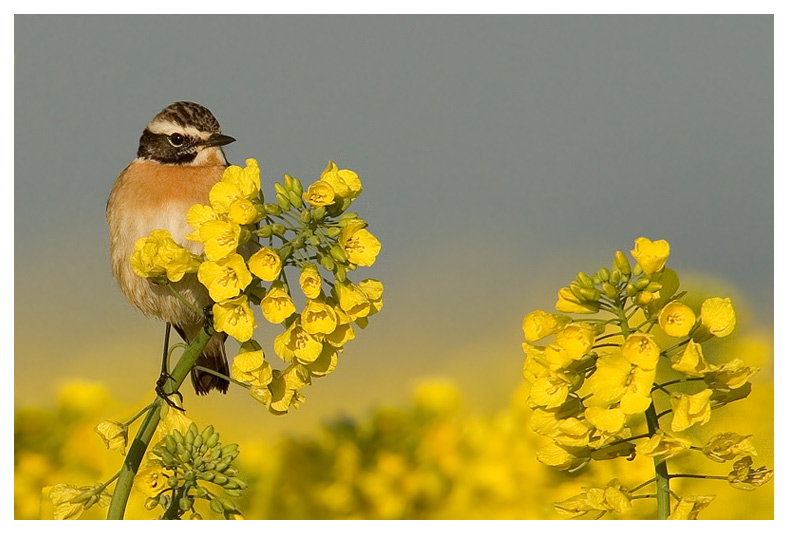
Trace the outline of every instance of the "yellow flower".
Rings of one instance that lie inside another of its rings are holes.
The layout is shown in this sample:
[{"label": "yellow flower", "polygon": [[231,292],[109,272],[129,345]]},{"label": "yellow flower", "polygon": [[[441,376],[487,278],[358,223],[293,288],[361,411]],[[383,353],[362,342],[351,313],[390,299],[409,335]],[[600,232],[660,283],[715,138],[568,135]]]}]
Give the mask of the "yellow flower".
[{"label": "yellow flower", "polygon": [[225,257],[214,261],[206,261],[201,264],[198,271],[198,279],[208,290],[211,298],[217,302],[238,296],[252,281],[252,277],[247,268],[242,256],[236,253],[232,253]]},{"label": "yellow flower", "polygon": [[244,198],[240,198],[233,201],[229,206],[227,216],[230,220],[241,225],[246,225],[253,224],[261,220],[265,215],[264,209],[261,205]]},{"label": "yellow flower", "polygon": [[307,366],[311,375],[317,377],[325,376],[330,373],[336,368],[338,360],[338,352],[336,348],[329,345],[324,344],[318,357],[314,361],[310,362],[300,358],[298,359]]},{"label": "yellow flower", "polygon": [[570,318],[562,315],[554,314],[539,310],[535,310],[525,316],[522,327],[526,340],[531,342],[536,341],[558,332],[571,322]]},{"label": "yellow flower", "polygon": [[714,435],[704,446],[702,450],[703,454],[712,460],[721,463],[735,459],[739,456],[757,456],[756,451],[749,439],[750,436],[744,436],[730,432]]},{"label": "yellow flower", "polygon": [[581,302],[571,291],[568,287],[562,287],[558,293],[558,300],[555,306],[557,311],[567,313],[592,314],[599,312],[599,302]]},{"label": "yellow flower", "polygon": [[596,370],[586,382],[585,386],[594,396],[590,399],[595,403],[608,404],[614,402],[619,402],[619,408],[626,416],[644,412],[651,403],[651,389],[656,373],[656,369],[647,370],[632,364],[619,353],[601,356],[597,360]]},{"label": "yellow flower", "polygon": [[271,366],[265,359],[264,352],[256,342],[250,341],[242,345],[241,351],[233,360],[231,371],[231,377],[238,381],[250,383],[254,386],[266,386],[272,380],[272,370]]},{"label": "yellow flower", "polygon": [[330,183],[322,180],[319,180],[309,186],[307,191],[303,193],[303,198],[306,202],[315,207],[322,206],[326,206],[334,203],[335,192]]},{"label": "yellow flower", "polygon": [[668,517],[669,520],[693,520],[697,519],[699,512],[708,506],[714,498],[714,495],[692,495],[681,497]]},{"label": "yellow flower", "polygon": [[739,359],[735,359],[725,363],[709,374],[705,378],[708,383],[715,387],[722,385],[730,389],[737,389],[745,385],[751,377],[759,371],[759,367],[751,367],[745,366],[743,361]]},{"label": "yellow flower", "polygon": [[329,161],[328,165],[321,175],[320,180],[329,184],[332,188],[336,197],[354,199],[359,196],[362,190],[362,185],[356,173],[348,169],[339,169],[333,161]]},{"label": "yellow flower", "polygon": [[644,274],[649,275],[658,272],[664,267],[670,252],[670,247],[667,241],[661,240],[653,242],[647,238],[640,237],[635,240],[635,248],[631,252],[632,256],[641,267]]},{"label": "yellow flower", "polygon": [[312,263],[307,263],[302,269],[299,281],[300,286],[303,293],[307,298],[314,299],[319,297],[322,290],[322,278],[316,265]]},{"label": "yellow flower", "polygon": [[363,220],[357,219],[351,219],[347,223],[338,236],[338,242],[350,263],[361,266],[370,266],[374,264],[375,260],[381,249],[381,245],[375,236],[365,229],[366,224]]},{"label": "yellow flower", "polygon": [[369,315],[371,308],[370,301],[365,291],[359,286],[353,283],[349,279],[342,282],[337,281],[334,288],[340,308],[347,314],[351,321],[361,317],[365,317]]},{"label": "yellow flower", "polygon": [[334,311],[337,316],[338,324],[332,333],[323,335],[323,341],[328,344],[334,347],[341,347],[349,341],[355,338],[355,332],[351,324],[349,316],[340,309],[334,308]]},{"label": "yellow flower", "polygon": [[571,448],[563,447],[553,442],[551,442],[536,452],[537,460],[556,469],[561,470],[574,471],[587,464],[590,458],[590,451],[586,448]]},{"label": "yellow flower", "polygon": [[580,420],[574,417],[571,417],[559,420],[554,432],[550,435],[558,445],[571,447],[583,447],[587,445],[594,428],[590,422]]},{"label": "yellow flower", "polygon": [[148,237],[140,238],[135,244],[135,249],[130,258],[133,271],[140,277],[151,278],[166,276],[168,280],[175,282],[180,281],[186,273],[196,273],[201,259],[176,243],[167,230],[156,229]]},{"label": "yellow flower", "polygon": [[274,250],[267,247],[263,247],[252,255],[248,260],[249,269],[252,273],[262,280],[267,281],[273,281],[278,277],[282,269],[282,261],[278,253]]},{"label": "yellow flower", "polygon": [[209,220],[201,224],[198,231],[199,239],[192,239],[200,242],[204,245],[205,255],[210,261],[215,261],[235,252],[239,244],[241,229],[239,225],[231,221]]},{"label": "yellow flower", "polygon": [[674,394],[671,398],[671,405],[673,413],[673,418],[670,429],[674,432],[682,431],[696,424],[702,425],[706,423],[710,420],[711,414],[710,398],[712,394],[712,390],[706,389],[694,395]]},{"label": "yellow flower", "polygon": [[546,408],[554,408],[560,406],[567,398],[571,385],[567,377],[561,374],[555,373],[551,373],[535,380],[531,388],[529,398],[532,403],[537,406],[542,406]]},{"label": "yellow flower", "polygon": [[585,411],[586,420],[595,427],[603,432],[616,433],[623,429],[626,419],[626,414],[618,408],[606,408],[593,406],[587,408]]},{"label": "yellow flower", "polygon": [[200,241],[199,233],[199,229],[202,224],[210,220],[221,220],[220,217],[211,206],[207,206],[199,204],[194,204],[188,211],[186,217],[187,222],[195,231],[186,235],[186,239],[193,241]]},{"label": "yellow flower", "polygon": [[717,369],[716,366],[707,363],[704,358],[702,353],[702,349],[700,344],[690,340],[682,354],[674,360],[671,366],[672,368],[689,376],[697,377],[701,377]]},{"label": "yellow flower", "polygon": [[54,506],[54,518],[58,520],[73,519],[77,519],[84,511],[84,506],[85,502],[73,503],[72,500],[79,495],[80,495],[86,490],[72,485],[60,483],[51,487],[47,494]]},{"label": "yellow flower", "polygon": [[595,512],[594,518],[598,518],[608,511],[623,513],[629,511],[632,507],[629,494],[622,487],[618,479],[613,479],[603,488],[585,488],[586,491],[554,505],[559,513],[575,518],[583,516],[591,512]]},{"label": "yellow flower", "polygon": [[320,299],[309,299],[301,315],[301,321],[302,327],[308,334],[329,334],[333,332],[338,324],[338,319],[336,313],[333,308],[324,301]]},{"label": "yellow flower", "polygon": [[536,346],[526,343],[522,343],[523,349],[526,355],[526,357],[523,368],[523,375],[526,380],[532,384],[538,379],[549,374],[550,370],[544,355],[545,348]]},{"label": "yellow flower", "polygon": [[660,353],[660,349],[651,335],[635,332],[628,337],[622,345],[621,350],[621,354],[632,364],[646,370],[650,370],[656,368]]},{"label": "yellow flower", "polygon": [[676,455],[690,448],[693,443],[689,440],[676,437],[666,433],[661,430],[657,430],[655,434],[646,441],[637,445],[636,452],[645,456],[654,457],[660,456],[663,459],[667,459]]},{"label": "yellow flower", "polygon": [[673,301],[664,306],[660,312],[658,318],[659,325],[667,335],[674,337],[682,337],[686,336],[695,324],[695,314],[689,307],[676,301]]},{"label": "yellow flower", "polygon": [[220,332],[224,332],[231,336],[240,342],[248,341],[252,336],[257,324],[254,317],[254,314],[250,307],[246,295],[241,296],[227,300],[214,304],[213,308],[215,329]]},{"label": "yellow flower", "polygon": [[261,302],[261,307],[263,315],[269,322],[276,324],[282,323],[287,318],[295,312],[295,305],[285,286],[282,282],[278,281],[273,283]]},{"label": "yellow flower", "polygon": [[743,490],[752,490],[765,484],[772,480],[774,471],[766,468],[765,466],[756,469],[752,469],[752,457],[746,456],[734,462],[732,471],[728,475],[728,480],[732,487]]},{"label": "yellow flower", "polygon": [[126,448],[128,441],[128,427],[117,422],[106,420],[98,424],[94,429],[103,440],[108,449],[116,451],[125,456]]},{"label": "yellow flower", "polygon": [[713,297],[704,301],[701,307],[701,322],[712,335],[718,337],[723,337],[729,335],[733,330],[736,324],[736,315],[730,298]]},{"label": "yellow flower", "polygon": [[243,192],[237,185],[227,182],[221,181],[214,184],[209,193],[209,201],[211,206],[218,215],[227,215],[233,202],[244,198]]},{"label": "yellow flower", "polygon": [[287,362],[295,358],[304,363],[311,363],[316,361],[321,355],[324,348],[322,343],[315,337],[304,330],[301,325],[300,317],[290,324],[286,331],[276,337],[274,341],[274,348],[276,353],[283,361]]},{"label": "yellow flower", "polygon": [[366,295],[370,306],[370,310],[367,316],[371,316],[377,313],[382,309],[383,303],[382,294],[383,296],[384,288],[382,282],[372,278],[362,280],[358,285]]},{"label": "yellow flower", "polygon": [[553,342],[546,347],[543,354],[544,358],[551,370],[556,371],[567,368],[577,358],[573,358],[571,353],[563,348],[562,346],[555,342]]},{"label": "yellow flower", "polygon": [[246,167],[242,168],[234,165],[228,166],[223,173],[222,182],[234,185],[238,188],[241,193],[242,197],[250,200],[257,196],[260,190],[261,183],[260,180],[260,172],[258,162],[254,159],[250,158],[246,160]]},{"label": "yellow flower", "polygon": [[134,482],[135,487],[141,491],[148,497],[155,497],[168,488],[167,480],[169,478],[167,470],[159,465],[153,464],[148,464],[148,466],[140,470],[135,477]]},{"label": "yellow flower", "polygon": [[572,323],[556,334],[556,343],[564,349],[573,360],[579,359],[590,351],[594,343],[595,337],[595,331],[593,327],[585,323]]}]

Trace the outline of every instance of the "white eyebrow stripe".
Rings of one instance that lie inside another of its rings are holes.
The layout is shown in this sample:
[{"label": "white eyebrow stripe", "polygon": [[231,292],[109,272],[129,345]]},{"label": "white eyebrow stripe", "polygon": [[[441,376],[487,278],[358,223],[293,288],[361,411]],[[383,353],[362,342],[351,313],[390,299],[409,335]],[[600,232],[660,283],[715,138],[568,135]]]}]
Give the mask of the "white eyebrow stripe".
[{"label": "white eyebrow stripe", "polygon": [[155,134],[160,134],[169,135],[173,133],[179,133],[191,137],[206,140],[211,134],[208,132],[203,132],[192,126],[183,126],[167,120],[159,120],[150,123],[147,127],[149,131]]}]

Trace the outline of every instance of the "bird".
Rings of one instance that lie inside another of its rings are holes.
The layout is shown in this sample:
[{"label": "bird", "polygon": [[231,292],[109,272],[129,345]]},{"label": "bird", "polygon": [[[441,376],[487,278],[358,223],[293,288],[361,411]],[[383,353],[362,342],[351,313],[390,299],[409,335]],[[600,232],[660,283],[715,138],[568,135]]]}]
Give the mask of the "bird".
[{"label": "bird", "polygon": [[[135,159],[119,174],[111,190],[106,207],[106,216],[110,237],[110,261],[113,277],[126,299],[146,316],[160,319],[167,324],[162,374],[156,392],[163,396],[161,387],[167,371],[166,357],[170,325],[187,344],[194,339],[203,327],[205,318],[194,311],[206,309],[213,303],[206,288],[201,285],[194,274],[188,274],[172,287],[195,307],[184,304],[166,288],[134,273],[130,261],[137,240],[148,236],[154,229],[168,230],[176,242],[196,255],[203,255],[203,244],[187,240],[185,236],[194,230],[186,223],[187,210],[194,204],[209,205],[209,191],[220,180],[228,163],[222,147],[235,141],[233,137],[223,134],[219,122],[207,108],[194,102],[177,101],[161,110],[143,130]],[[225,346],[226,334],[218,332],[213,335],[195,364],[213,370],[225,376],[229,375]],[[225,394],[230,383],[225,379],[197,369],[191,369],[191,380],[197,395],[204,395],[215,389]],[[174,404],[165,396],[169,405]]]}]

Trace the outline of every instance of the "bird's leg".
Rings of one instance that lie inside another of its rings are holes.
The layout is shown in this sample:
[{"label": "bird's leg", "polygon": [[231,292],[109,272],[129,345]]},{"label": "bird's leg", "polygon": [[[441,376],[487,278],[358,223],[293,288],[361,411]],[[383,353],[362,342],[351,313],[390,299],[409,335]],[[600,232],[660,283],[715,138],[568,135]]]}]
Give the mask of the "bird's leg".
[{"label": "bird's leg", "polygon": [[182,403],[183,399],[182,395],[178,390],[168,395],[164,390],[164,386],[171,377],[168,367],[169,345],[169,340],[171,325],[168,321],[166,324],[161,373],[156,383],[155,391],[158,396],[165,400],[168,405],[181,411],[185,411],[184,409],[176,405],[169,397],[173,395],[177,395]]},{"label": "bird's leg", "polygon": [[204,320],[204,325],[205,329],[209,332],[213,331],[214,324],[213,319],[213,305],[208,305],[203,308]]}]

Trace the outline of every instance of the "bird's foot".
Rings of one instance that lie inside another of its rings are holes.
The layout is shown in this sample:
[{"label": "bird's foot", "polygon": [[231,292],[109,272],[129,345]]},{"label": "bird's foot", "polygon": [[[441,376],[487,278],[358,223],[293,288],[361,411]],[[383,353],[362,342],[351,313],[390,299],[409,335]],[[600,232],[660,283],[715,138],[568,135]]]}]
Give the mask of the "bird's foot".
[{"label": "bird's foot", "polygon": [[172,396],[177,396],[182,405],[183,399],[182,395],[178,390],[171,393],[165,393],[164,386],[171,377],[168,373],[162,373],[156,383],[155,392],[160,397],[171,407],[181,411],[185,411],[186,410],[174,403],[170,398]]}]

